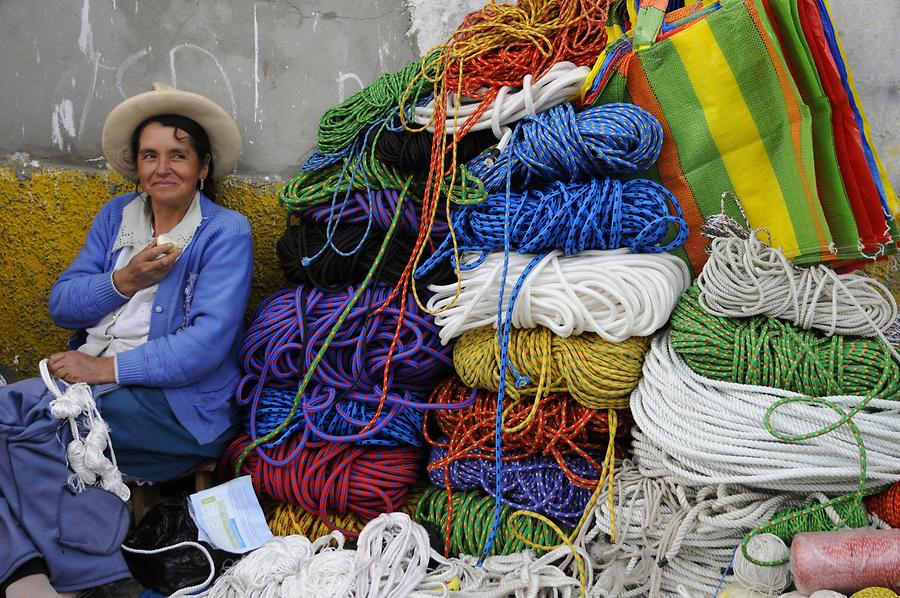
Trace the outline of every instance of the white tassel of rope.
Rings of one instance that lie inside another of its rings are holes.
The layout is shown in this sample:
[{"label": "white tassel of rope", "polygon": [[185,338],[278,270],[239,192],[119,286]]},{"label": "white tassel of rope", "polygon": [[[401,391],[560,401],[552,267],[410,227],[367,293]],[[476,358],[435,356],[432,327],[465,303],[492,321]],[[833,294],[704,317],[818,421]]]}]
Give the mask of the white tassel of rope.
[{"label": "white tassel of rope", "polygon": [[[680,295],[690,285],[690,272],[682,260],[670,254],[634,254],[626,249],[612,250],[591,250],[568,256],[557,250],[547,253],[531,271],[522,285],[512,315],[512,326],[519,328],[546,327],[561,338],[593,331],[609,342],[621,342],[632,336],[649,336],[666,323]],[[470,329],[497,324],[497,310],[504,259],[503,252],[488,253],[481,265],[461,272],[461,292],[456,299],[457,284],[433,285],[428,288],[434,293],[427,305],[441,329],[440,336],[444,344]],[[535,256],[515,253],[509,255],[509,267],[504,295],[503,317],[516,282]],[[480,258],[480,253],[465,253],[461,265],[470,264]]]},{"label": "white tassel of rope", "polygon": [[[532,82],[532,76],[528,75],[524,78],[522,88],[518,89],[507,86],[501,87],[497,96],[471,129],[473,131],[492,129],[497,139],[508,141],[510,131],[506,125],[519,121],[527,115],[533,115],[544,111],[577,97],[590,71],[589,67],[576,65],[569,62],[559,62],[538,80]],[[452,92],[447,107],[444,128],[446,134],[452,134],[477,110],[481,102],[461,100]],[[415,108],[414,120],[417,125],[426,126],[429,132],[434,132],[434,99],[425,106]]]},{"label": "white tassel of rope", "polygon": [[679,485],[669,479],[645,477],[631,461],[625,461],[617,468],[614,487],[616,534],[615,543],[603,539],[610,533],[607,486],[600,495],[593,512],[582,531],[580,541],[590,547],[598,574],[590,595],[603,598],[642,596],[711,596],[721,578],[722,570],[731,560],[734,548],[748,531],[769,521],[777,511],[792,502],[802,502],[802,497],[756,491],[732,484],[693,488]]},{"label": "white tassel of rope", "polygon": [[361,533],[357,544],[356,563],[358,579],[356,598],[404,598],[426,577],[431,550],[427,533],[423,526],[414,523],[405,513],[392,513],[381,515],[367,524]]},{"label": "white tassel of rope", "polygon": [[[859,477],[859,449],[852,435],[843,427],[831,433],[798,443],[785,443],[773,437],[762,424],[767,409],[779,399],[803,395],[773,388],[716,381],[694,373],[673,349],[666,331],[654,338],[644,361],[642,379],[631,395],[631,411],[638,429],[633,430],[633,455],[643,474],[655,477],[670,477],[680,483],[696,486],[727,483],[786,492],[823,492],[834,495],[856,491]],[[868,458],[867,487],[876,487],[894,482],[900,469],[900,455],[895,447],[900,434],[900,402],[874,399],[852,419],[864,434]],[[785,434],[803,434],[825,427],[839,417],[829,409],[799,401],[786,405],[772,416],[772,425]],[[844,396],[826,398],[847,411],[862,401],[863,397]]]},{"label": "white tassel of rope", "polygon": [[[68,384],[65,393],[61,392],[49,371],[46,358],[40,362],[39,367],[42,379],[47,388],[56,398],[50,402],[51,415],[59,419],[68,421],[73,437],[66,449],[68,464],[73,473],[69,481],[79,491],[98,482],[103,489],[113,493],[126,502],[130,496],[130,490],[125,484],[116,464],[115,456],[109,435],[109,430],[96,407],[90,385],[84,383]],[[83,439],[80,425],[88,431]],[[104,453],[109,448],[111,458],[107,458]]]},{"label": "white tassel of rope", "polygon": [[887,343],[884,334],[897,317],[897,303],[887,287],[871,277],[854,274],[837,274],[826,266],[800,268],[794,265],[778,250],[759,238],[762,231],[756,230],[745,239],[733,236],[713,238],[711,245],[711,255],[697,281],[700,292],[700,304],[712,315],[727,317],[743,317],[763,315],[785,319],[804,329],[816,328],[830,335],[878,336]]},{"label": "white tassel of rope", "polygon": [[[519,598],[574,598],[580,594],[580,584],[570,548],[561,546],[537,559],[530,550],[503,556],[493,556],[486,559],[482,567],[476,567],[477,558],[470,556],[448,559],[432,552],[432,558],[439,564],[409,596],[413,598],[453,597],[458,598],[506,598],[512,596]],[[590,559],[583,547],[576,546],[585,565],[587,585],[592,586],[593,576]],[[449,591],[452,584],[458,584],[459,590]]]}]

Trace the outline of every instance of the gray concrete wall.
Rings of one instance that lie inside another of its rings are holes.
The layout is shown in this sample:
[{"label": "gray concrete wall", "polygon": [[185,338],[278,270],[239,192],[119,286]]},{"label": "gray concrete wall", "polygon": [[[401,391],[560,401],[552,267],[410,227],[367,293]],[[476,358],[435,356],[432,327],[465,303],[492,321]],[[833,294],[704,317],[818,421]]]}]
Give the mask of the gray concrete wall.
[{"label": "gray concrete wall", "polygon": [[[249,175],[287,176],[314,149],[316,125],[322,112],[387,70],[399,69],[432,42],[450,34],[463,11],[479,2],[468,0],[450,3],[445,0],[257,0],[0,0],[0,156],[18,152],[68,165],[103,164],[99,143],[103,120],[114,104],[159,80],[208,95],[234,114],[244,134],[244,155],[238,172]],[[894,27],[900,20],[899,0],[832,0],[834,15],[881,153],[896,187],[900,185],[900,41]]]}]

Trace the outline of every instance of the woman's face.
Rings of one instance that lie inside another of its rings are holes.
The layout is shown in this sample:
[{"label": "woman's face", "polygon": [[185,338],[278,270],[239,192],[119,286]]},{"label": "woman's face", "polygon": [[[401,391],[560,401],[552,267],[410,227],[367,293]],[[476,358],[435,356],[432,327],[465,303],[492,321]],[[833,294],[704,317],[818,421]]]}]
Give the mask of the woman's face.
[{"label": "woman's face", "polygon": [[201,159],[193,148],[185,131],[153,122],[144,127],[139,138],[137,158],[137,168],[141,187],[150,197],[153,203],[160,206],[177,207],[189,203],[193,198],[200,179],[207,178],[207,159]]}]

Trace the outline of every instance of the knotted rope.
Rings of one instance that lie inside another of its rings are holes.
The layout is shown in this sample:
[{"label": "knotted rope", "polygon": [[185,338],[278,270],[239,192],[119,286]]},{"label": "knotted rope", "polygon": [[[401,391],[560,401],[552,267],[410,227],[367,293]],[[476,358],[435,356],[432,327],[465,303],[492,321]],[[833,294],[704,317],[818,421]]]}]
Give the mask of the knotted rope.
[{"label": "knotted rope", "polygon": [[[78,492],[83,491],[85,487],[96,484],[127,502],[130,497],[130,490],[125,484],[116,463],[114,452],[109,434],[109,429],[96,406],[90,385],[82,382],[68,385],[65,392],[61,392],[49,371],[47,358],[39,362],[39,368],[43,382],[48,390],[56,398],[49,403],[51,413],[55,418],[67,421],[73,438],[66,447],[67,464],[73,472],[68,481]],[[110,454],[109,458],[104,454],[108,447]],[[82,430],[86,430],[86,434],[82,437]]]}]

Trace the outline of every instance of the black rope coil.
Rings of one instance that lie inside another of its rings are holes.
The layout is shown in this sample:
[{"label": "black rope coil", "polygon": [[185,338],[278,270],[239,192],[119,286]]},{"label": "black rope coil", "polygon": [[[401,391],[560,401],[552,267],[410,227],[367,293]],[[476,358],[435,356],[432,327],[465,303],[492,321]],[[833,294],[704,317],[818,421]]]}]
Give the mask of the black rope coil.
[{"label": "black rope coil", "polygon": [[[431,160],[433,134],[426,131],[418,132],[401,131],[397,132],[386,129],[380,133],[375,145],[375,151],[378,159],[402,172],[409,174],[419,174],[428,172]],[[467,133],[457,144],[457,163],[465,163],[497,143],[497,139],[489,129]],[[445,160],[445,168],[449,168],[452,153],[448,151]],[[447,145],[453,140],[448,136]]]}]

